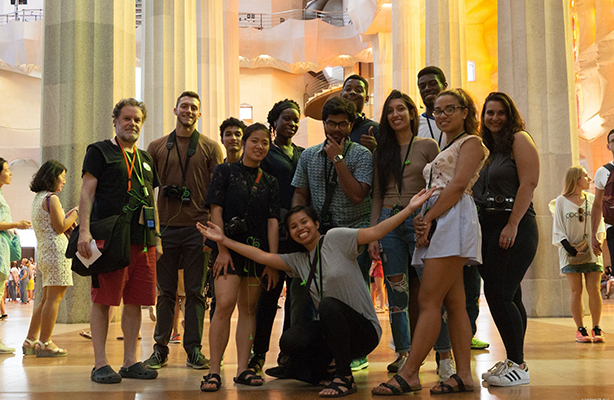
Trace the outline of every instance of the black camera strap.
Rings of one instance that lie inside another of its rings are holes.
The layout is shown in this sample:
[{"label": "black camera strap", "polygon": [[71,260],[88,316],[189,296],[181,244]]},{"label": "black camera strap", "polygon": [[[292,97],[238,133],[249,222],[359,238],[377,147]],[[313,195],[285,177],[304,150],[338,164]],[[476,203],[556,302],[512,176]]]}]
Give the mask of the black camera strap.
[{"label": "black camera strap", "polygon": [[181,185],[185,186],[186,177],[190,159],[195,153],[198,142],[199,136],[199,132],[196,130],[192,133],[189,144],[186,157],[185,164],[182,164],[181,158],[178,146],[176,146],[176,131],[174,130],[169,136],[167,140],[167,150],[168,150],[163,173],[163,175],[166,185],[167,170],[170,153],[173,147],[177,148],[176,149],[177,155],[182,173],[182,181]]},{"label": "black camera strap", "polygon": [[[319,222],[326,222],[322,220],[328,213],[332,199],[337,183],[337,174],[336,169],[333,164],[331,172],[328,170],[329,162],[328,155],[324,151],[324,162],[325,184],[325,194],[326,192],[324,203],[319,217],[321,221]],[[350,141],[350,144],[344,149],[343,154],[344,159],[350,148],[354,143]],[[333,163],[332,161],[329,163]]]},{"label": "black camera strap", "polygon": [[322,271],[321,252],[323,241],[325,236],[323,234],[319,239],[314,256],[312,260],[310,260],[310,272],[307,280],[305,284],[308,292],[311,284],[315,276],[316,269],[319,264],[319,287],[316,281],[316,290],[321,300],[322,276]]}]

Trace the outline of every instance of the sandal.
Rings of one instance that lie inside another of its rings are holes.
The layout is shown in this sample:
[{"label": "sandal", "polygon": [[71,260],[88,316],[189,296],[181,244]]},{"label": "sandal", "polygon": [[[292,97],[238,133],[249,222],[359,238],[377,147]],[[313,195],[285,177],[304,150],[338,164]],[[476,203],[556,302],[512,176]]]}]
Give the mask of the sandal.
[{"label": "sandal", "polygon": [[157,378],[158,374],[157,370],[150,369],[146,369],[141,362],[138,362],[127,368],[122,367],[119,371],[119,375],[123,378],[136,379],[153,379]]},{"label": "sandal", "polygon": [[461,378],[457,374],[453,374],[451,377],[457,382],[457,386],[451,386],[442,382],[438,383],[434,388],[430,389],[430,393],[433,395],[466,392],[471,392],[474,390],[473,385],[465,385]]},{"label": "sandal", "polygon": [[249,386],[261,386],[264,382],[262,376],[258,375],[250,369],[244,371],[238,376],[233,378],[233,381],[238,384],[241,384]]},{"label": "sandal", "polygon": [[423,386],[419,385],[413,387],[408,384],[400,375],[396,374],[393,377],[399,385],[398,387],[386,382],[380,384],[378,387],[383,387],[390,390],[390,392],[380,392],[373,389],[372,392],[373,395],[384,396],[394,396],[421,390]]},{"label": "sandal", "polygon": [[[62,357],[67,355],[67,350],[58,347],[50,340],[46,342],[37,341],[35,348],[35,353],[38,358],[51,357]],[[54,348],[50,348],[53,344]]]},{"label": "sandal", "polygon": [[94,382],[104,384],[110,384],[119,383],[122,381],[122,377],[113,370],[108,364],[96,370],[97,369],[93,368],[91,374],[91,380]]},{"label": "sandal", "polygon": [[[200,387],[201,391],[206,392],[214,392],[219,390],[222,384],[220,375],[214,373],[210,373],[202,378],[204,379],[201,383]],[[203,386],[207,384],[212,384],[215,386],[213,387],[205,387]]]},{"label": "sandal", "polygon": [[[350,378],[340,375],[336,375],[332,381],[324,389],[331,389],[337,392],[334,394],[319,394],[320,397],[327,398],[333,398],[344,397],[357,392],[357,388],[352,375]],[[342,382],[334,382],[335,378]],[[342,389],[346,389],[345,391]]]},{"label": "sandal", "polygon": [[36,353],[36,346],[38,342],[38,340],[34,339],[35,340],[30,340],[26,338],[23,344],[22,345],[22,349],[24,356],[33,355],[37,354]]},{"label": "sandal", "polygon": [[78,334],[81,336],[87,339],[92,339],[92,336],[90,331],[82,331]]}]

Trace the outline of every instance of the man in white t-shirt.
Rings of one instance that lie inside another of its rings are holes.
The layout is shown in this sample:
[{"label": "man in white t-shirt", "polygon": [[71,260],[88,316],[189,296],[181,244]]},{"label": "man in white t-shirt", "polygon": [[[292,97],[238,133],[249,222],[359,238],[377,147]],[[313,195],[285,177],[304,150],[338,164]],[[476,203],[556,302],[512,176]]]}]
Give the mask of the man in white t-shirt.
[{"label": "man in white t-shirt", "polygon": [[446,89],[448,85],[446,81],[446,77],[441,69],[435,66],[427,66],[418,72],[418,85],[421,97],[426,108],[426,112],[419,116],[420,121],[418,132],[418,137],[433,138],[438,144],[440,149],[446,145],[447,141],[445,137],[436,125],[433,115],[434,104],[436,99],[440,92]]},{"label": "man in white t-shirt", "polygon": [[[604,166],[601,166],[597,171],[595,175],[594,183],[596,191],[595,195],[595,199],[592,207],[591,214],[593,229],[592,233],[593,237],[592,244],[594,252],[597,255],[601,254],[602,250],[601,243],[597,237],[597,231],[602,214],[602,205],[605,187],[611,172]],[[612,225],[606,224],[606,239],[610,255],[611,265],[614,265],[614,230]],[[612,153],[614,160],[614,128],[607,135],[607,147]],[[610,164],[614,164],[611,160]]]}]

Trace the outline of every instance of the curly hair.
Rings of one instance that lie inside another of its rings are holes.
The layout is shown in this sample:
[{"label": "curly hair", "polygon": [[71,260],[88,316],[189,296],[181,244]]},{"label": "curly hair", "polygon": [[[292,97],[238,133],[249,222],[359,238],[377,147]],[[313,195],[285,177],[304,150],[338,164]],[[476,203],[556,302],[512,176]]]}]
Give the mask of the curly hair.
[{"label": "curly hair", "polygon": [[284,99],[284,100],[277,102],[272,108],[269,112],[267,117],[267,121],[269,125],[269,129],[272,131],[276,131],[276,123],[280,116],[283,111],[287,109],[292,108],[296,110],[300,117],[300,107],[296,101],[289,99]]},{"label": "curly hair", "polygon": [[455,88],[453,89],[448,89],[440,92],[437,98],[448,95],[456,98],[460,105],[468,110],[468,114],[464,122],[464,130],[467,134],[474,135],[478,135],[478,114],[475,102],[471,96],[468,92],[460,88]]},{"label": "curly hair", "polygon": [[219,128],[220,132],[220,137],[223,142],[224,136],[224,131],[229,127],[236,127],[240,128],[243,133],[247,127],[243,121],[233,117],[231,117],[223,121]]},{"label": "curly hair", "polygon": [[55,160],[48,160],[42,165],[33,177],[29,187],[32,192],[38,193],[42,191],[54,192],[56,189],[58,178],[66,169],[64,165]]},{"label": "curly hair", "polygon": [[114,107],[112,113],[112,117],[115,119],[119,118],[122,108],[126,106],[132,106],[140,108],[142,113],[143,119],[143,123],[145,122],[147,115],[147,111],[144,103],[133,98],[127,98],[119,101]]},{"label": "curly hair", "polygon": [[427,75],[432,74],[438,77],[441,84],[446,85],[447,85],[446,78],[444,73],[439,67],[433,66],[428,66],[419,71],[419,72],[417,76],[418,80],[423,76]]},{"label": "curly hair", "polygon": [[[514,133],[525,130],[525,124],[516,106],[511,98],[506,94],[502,92],[491,92],[485,100],[481,115],[481,120],[480,133],[485,145],[489,149],[491,157],[495,153],[511,153],[514,141]],[[496,140],[490,130],[484,123],[487,104],[492,101],[496,101],[500,103],[505,110],[507,122],[502,128]]]},{"label": "curly hair", "polygon": [[332,97],[327,100],[324,105],[322,111],[322,121],[326,121],[329,115],[339,115],[346,114],[350,123],[353,124],[356,119],[356,107],[354,103],[347,100],[341,97]]},{"label": "curly hair", "polygon": [[391,177],[394,178],[400,191],[403,185],[400,150],[400,147],[396,133],[390,125],[388,119],[387,110],[392,100],[397,99],[401,99],[405,104],[408,110],[411,120],[410,125],[413,136],[417,135],[419,126],[419,122],[417,108],[412,99],[408,95],[394,89],[387,98],[382,109],[382,114],[379,127],[378,146],[375,151],[373,161],[379,183],[380,195],[382,199],[384,198],[388,182]]}]

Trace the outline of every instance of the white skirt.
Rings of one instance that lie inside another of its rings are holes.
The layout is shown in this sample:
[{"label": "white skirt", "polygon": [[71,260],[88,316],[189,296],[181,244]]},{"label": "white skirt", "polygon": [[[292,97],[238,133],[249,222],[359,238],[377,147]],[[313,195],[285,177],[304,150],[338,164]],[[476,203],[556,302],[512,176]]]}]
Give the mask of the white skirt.
[{"label": "white skirt", "polygon": [[[416,266],[424,264],[424,260],[431,258],[457,257],[468,258],[467,265],[477,265],[482,263],[482,256],[481,252],[482,246],[481,228],[479,222],[475,203],[472,197],[467,194],[463,194],[459,201],[449,210],[437,218],[437,225],[428,247],[424,248],[416,248],[412,260],[412,265]],[[425,205],[431,207],[438,198],[434,196],[429,199]]]}]

